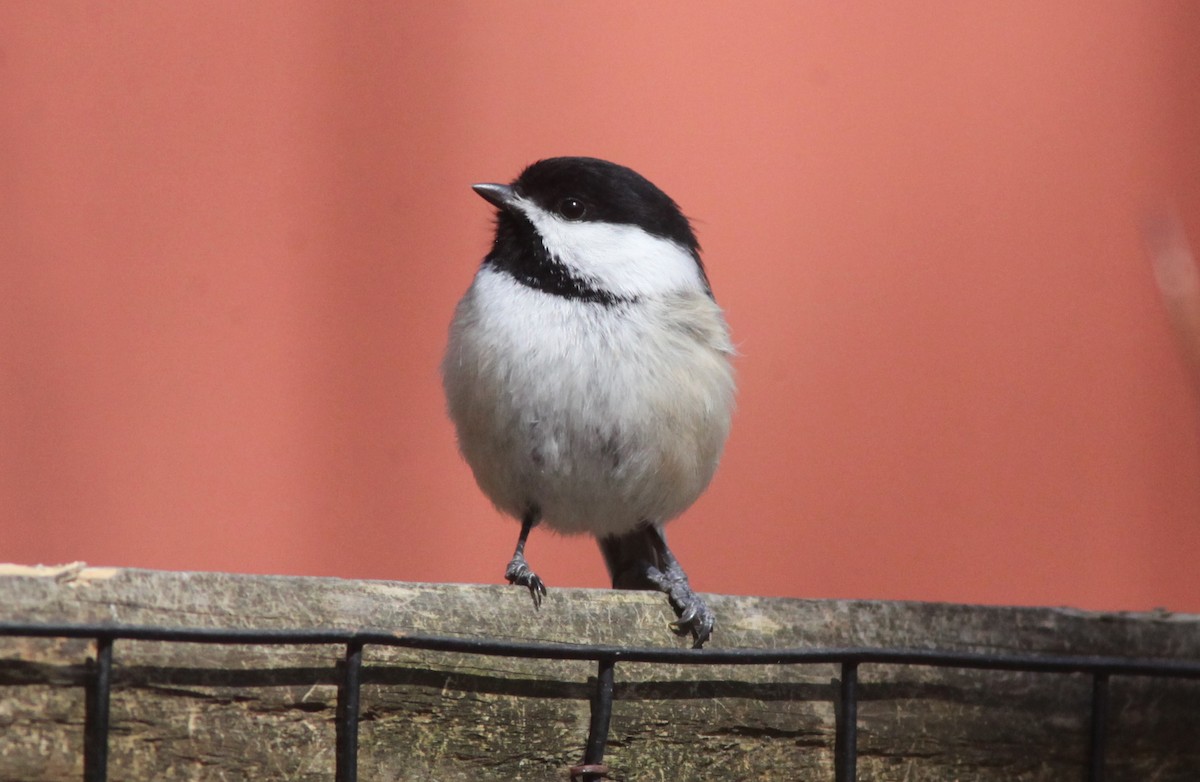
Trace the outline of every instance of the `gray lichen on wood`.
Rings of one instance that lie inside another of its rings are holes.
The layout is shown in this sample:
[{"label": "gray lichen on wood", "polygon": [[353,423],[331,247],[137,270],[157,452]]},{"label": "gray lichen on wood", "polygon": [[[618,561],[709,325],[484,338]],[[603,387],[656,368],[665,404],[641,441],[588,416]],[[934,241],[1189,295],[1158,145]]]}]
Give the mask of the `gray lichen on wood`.
[{"label": "gray lichen on wood", "polygon": [[[650,646],[678,644],[665,629],[673,616],[660,596],[647,593],[559,589],[535,613],[524,590],[497,586],[402,583],[84,568],[58,570],[0,567],[0,621],[117,623],[197,627],[374,629],[527,640]],[[114,647],[110,778],[117,780],[331,780],[341,646],[236,646],[118,641]],[[359,766],[363,780],[563,780],[567,767],[580,761],[587,730],[593,663],[513,659],[367,646],[364,657]],[[831,779],[837,670],[833,665],[677,666],[619,663],[607,758],[614,780]],[[1091,682],[1084,676],[864,665],[860,672],[859,779],[1061,780],[1082,778]],[[869,646],[1200,659],[1200,617],[1163,614],[1100,614],[1068,610],[715,596],[709,598],[721,621],[712,646],[761,648]],[[92,645],[87,641],[0,638],[0,780],[78,780],[82,770],[83,688]],[[1194,780],[1200,778],[1200,682],[1114,676],[1107,780]]]}]

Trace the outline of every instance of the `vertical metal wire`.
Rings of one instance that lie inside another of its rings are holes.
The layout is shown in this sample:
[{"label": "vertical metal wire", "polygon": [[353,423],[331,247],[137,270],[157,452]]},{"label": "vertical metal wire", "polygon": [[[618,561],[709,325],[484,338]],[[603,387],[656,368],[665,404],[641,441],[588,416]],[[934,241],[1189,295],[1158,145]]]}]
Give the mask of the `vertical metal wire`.
[{"label": "vertical metal wire", "polygon": [[[591,716],[587,743],[585,749],[584,764],[588,766],[598,766],[602,764],[607,743],[611,717],[614,693],[615,661],[609,658],[599,660],[596,686],[591,703]],[[596,775],[587,774],[583,775],[584,782],[594,780]]]},{"label": "vertical metal wire", "polygon": [[362,643],[352,640],[347,646],[342,680],[339,686],[336,719],[336,782],[357,782],[358,735],[361,683]]},{"label": "vertical metal wire", "polygon": [[96,639],[96,658],[93,671],[87,682],[85,694],[84,782],[105,782],[107,777],[108,741],[110,718],[110,701],[113,637],[99,635]]},{"label": "vertical metal wire", "polygon": [[1095,673],[1092,677],[1089,753],[1087,771],[1087,782],[1103,782],[1104,776],[1105,754],[1109,716],[1109,673]]},{"label": "vertical metal wire", "polygon": [[835,782],[856,782],[857,746],[857,685],[858,663],[848,661],[841,664],[840,698],[836,713],[835,756]]}]

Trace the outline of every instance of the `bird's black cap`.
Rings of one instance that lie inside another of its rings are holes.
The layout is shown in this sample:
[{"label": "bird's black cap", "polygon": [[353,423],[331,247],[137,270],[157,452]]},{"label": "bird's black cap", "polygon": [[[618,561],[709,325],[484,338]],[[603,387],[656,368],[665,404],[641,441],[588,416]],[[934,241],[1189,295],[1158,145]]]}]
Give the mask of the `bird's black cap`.
[{"label": "bird's black cap", "polygon": [[671,240],[690,251],[698,259],[699,245],[689,222],[674,201],[650,181],[630,168],[600,159],[588,157],[558,157],[541,160],[527,167],[511,185],[516,193],[532,200],[548,211],[560,213],[569,219],[636,225],[651,234]]}]

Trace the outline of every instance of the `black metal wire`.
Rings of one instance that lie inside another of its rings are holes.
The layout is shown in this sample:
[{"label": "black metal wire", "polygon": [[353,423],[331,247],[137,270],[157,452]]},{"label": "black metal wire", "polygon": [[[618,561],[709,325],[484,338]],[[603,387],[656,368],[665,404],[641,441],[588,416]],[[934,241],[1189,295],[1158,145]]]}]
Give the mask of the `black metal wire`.
[{"label": "black metal wire", "polygon": [[1054,673],[1074,673],[1200,679],[1200,661],[1077,655],[1040,655],[865,647],[750,649],[704,649],[594,645],[518,641],[370,630],[314,629],[167,628],[139,625],[81,624],[45,624],[0,622],[0,636],[87,638],[106,636],[116,639],[244,645],[322,644],[345,645],[355,641],[363,645],[377,645],[438,651],[522,658],[630,662],[704,665],[840,664],[845,663],[901,665]]},{"label": "black metal wire", "polygon": [[[852,782],[856,779],[858,670],[861,664],[913,665],[944,668],[1090,674],[1093,682],[1089,734],[1088,780],[1103,782],[1109,706],[1109,680],[1112,675],[1200,679],[1200,661],[1125,658],[1109,656],[1007,654],[1001,653],[859,647],[815,649],[689,649],[548,643],[367,630],[320,629],[170,628],[136,625],[0,622],[0,636],[90,638],[97,642],[96,663],[87,683],[84,782],[104,782],[106,775],[113,642],[118,639],[239,645],[337,644],[346,646],[344,668],[337,701],[337,782],[356,782],[362,655],[365,644],[469,654],[559,660],[592,660],[599,664],[583,766],[601,769],[612,711],[615,665],[618,661],[691,665],[753,665],[838,664],[842,669],[835,728],[835,775],[837,782]],[[593,780],[599,774],[587,771]]]},{"label": "black metal wire", "polygon": [[[609,658],[604,658],[599,661],[595,691],[591,703],[591,714],[588,737],[583,764],[597,766],[602,763],[606,747],[614,697],[615,662]],[[592,774],[583,774],[583,782],[593,782],[598,777]]]},{"label": "black metal wire", "polygon": [[857,684],[858,662],[844,662],[841,667],[841,677],[838,708],[836,712],[835,723],[835,782],[852,782],[856,779],[857,745]]},{"label": "black metal wire", "polygon": [[363,645],[355,640],[347,644],[342,680],[339,687],[337,707],[336,728],[336,782],[357,782],[358,735],[361,687],[361,670]]},{"label": "black metal wire", "polygon": [[1092,688],[1088,763],[1087,770],[1087,782],[1103,782],[1109,707],[1109,675],[1105,673],[1095,673],[1092,678]]},{"label": "black metal wire", "polygon": [[110,701],[113,635],[96,635],[96,659],[86,686],[85,704],[84,753],[84,782],[104,782],[107,777],[108,740],[110,716]]}]

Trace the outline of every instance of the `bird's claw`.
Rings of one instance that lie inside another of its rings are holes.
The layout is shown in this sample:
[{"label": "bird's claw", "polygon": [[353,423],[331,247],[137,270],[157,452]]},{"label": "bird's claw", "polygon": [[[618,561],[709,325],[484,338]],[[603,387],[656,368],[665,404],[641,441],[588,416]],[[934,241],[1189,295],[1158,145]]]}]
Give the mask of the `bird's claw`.
[{"label": "bird's claw", "polygon": [[678,615],[677,621],[671,624],[671,630],[680,636],[690,634],[694,637],[693,648],[700,649],[710,638],[715,625],[715,616],[700,597],[689,591],[684,595],[671,594],[671,603]]},{"label": "bird's claw", "polygon": [[528,587],[536,609],[540,609],[541,603],[547,592],[545,585],[538,575],[532,571],[523,558],[513,558],[505,572],[505,579],[511,584]]},{"label": "bird's claw", "polygon": [[697,615],[697,607],[693,604],[689,604],[678,617],[678,621],[674,624],[678,626],[686,626],[691,624],[695,619]]},{"label": "bird's claw", "polygon": [[664,570],[653,567],[648,569],[647,576],[651,583],[668,595],[669,602],[676,614],[677,620],[670,625],[673,632],[681,636],[691,634],[694,640],[693,648],[699,649],[709,640],[715,627],[715,616],[701,597],[693,592],[683,571],[676,563]]}]

